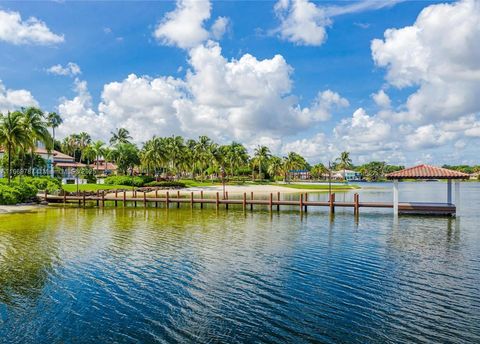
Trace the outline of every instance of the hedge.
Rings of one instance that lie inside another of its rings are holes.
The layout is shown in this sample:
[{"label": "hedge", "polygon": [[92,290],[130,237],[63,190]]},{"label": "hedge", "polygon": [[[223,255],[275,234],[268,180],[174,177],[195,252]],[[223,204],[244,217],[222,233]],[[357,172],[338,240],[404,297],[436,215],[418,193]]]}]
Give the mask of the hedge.
[{"label": "hedge", "polygon": [[151,181],[153,182],[146,183],[145,186],[150,187],[166,187],[185,188],[186,186],[186,184],[182,182],[168,181],[161,181],[157,182],[155,181]]},{"label": "hedge", "polygon": [[147,183],[154,181],[154,177],[142,176],[137,176],[133,177],[129,176],[111,176],[106,178],[105,177],[104,184],[109,185],[119,185],[130,186],[141,187],[145,185]]},{"label": "hedge", "polygon": [[26,202],[34,200],[38,191],[46,189],[50,192],[58,190],[61,185],[60,181],[47,177],[23,177],[21,180],[18,176],[8,184],[6,178],[0,179],[0,204],[5,205],[14,205],[14,204]]}]

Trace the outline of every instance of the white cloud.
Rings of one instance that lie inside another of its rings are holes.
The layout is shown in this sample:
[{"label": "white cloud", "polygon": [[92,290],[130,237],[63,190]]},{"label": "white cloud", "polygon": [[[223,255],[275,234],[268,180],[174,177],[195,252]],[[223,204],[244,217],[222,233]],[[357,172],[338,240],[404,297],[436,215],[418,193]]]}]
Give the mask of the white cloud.
[{"label": "white cloud", "polygon": [[348,151],[361,153],[386,150],[394,148],[394,144],[390,125],[382,119],[376,116],[369,116],[363,108],[358,108],[353,114],[351,118],[346,118],[341,120],[334,129],[334,135],[336,139],[337,145]]},{"label": "white cloud", "polygon": [[199,44],[208,39],[209,35],[208,31],[203,27],[204,21],[210,18],[211,5],[209,0],[177,0],[176,6],[175,10],[166,14],[164,18],[157,26],[154,33],[155,38],[164,44],[169,45],[175,45],[181,48],[191,48]]},{"label": "white cloud", "polygon": [[401,88],[408,86],[417,86],[418,90],[409,96],[405,106],[407,114],[402,115],[407,120],[416,120],[427,124],[433,120],[453,120],[471,113],[480,112],[480,51],[478,47],[478,37],[480,37],[480,2],[476,0],[464,0],[456,3],[431,5],[422,10],[413,25],[398,29],[389,29],[385,31],[384,40],[377,39],[373,40],[371,46],[373,59],[377,65],[387,69],[387,81],[392,85]]},{"label": "white cloud", "polygon": [[447,131],[442,130],[433,125],[434,124],[429,124],[416,128],[414,132],[406,137],[406,144],[408,148],[413,149],[425,149],[437,147],[441,146],[455,139],[457,136],[455,133]]},{"label": "white cloud", "polygon": [[331,156],[332,148],[333,150],[332,144],[324,133],[318,133],[312,137],[295,140],[287,143],[283,145],[281,150],[283,154],[287,154],[292,151],[300,154],[310,161],[318,161],[322,159],[326,155]]},{"label": "white cloud", "polygon": [[369,10],[373,10],[391,6],[398,2],[397,0],[391,1],[374,1],[366,0],[340,6],[330,6],[318,5],[308,0],[279,0],[274,7],[275,14],[280,20],[280,26],[272,32],[279,33],[281,38],[299,45],[316,46],[320,46],[326,41],[327,35],[326,30],[332,23],[332,18],[336,16]]},{"label": "white cloud", "polygon": [[77,94],[73,99],[62,99],[58,107],[58,111],[64,122],[58,129],[59,136],[65,136],[73,133],[77,133],[81,130],[88,130],[94,137],[101,138],[106,138],[106,135],[112,127],[112,123],[104,115],[96,113],[93,109],[92,98],[88,90],[86,81],[75,79],[74,83],[75,87],[74,89]]},{"label": "white cloud", "polygon": [[63,66],[60,64],[54,65],[47,69],[47,72],[51,74],[66,76],[75,76],[81,74],[81,69],[76,63],[70,62],[66,64],[68,65]]},{"label": "white cloud", "polygon": [[19,110],[22,107],[34,106],[38,107],[38,103],[33,96],[29,91],[23,89],[17,90],[7,89],[4,85],[0,79],[0,113],[5,113],[9,111]]},{"label": "white cloud", "polygon": [[46,24],[35,17],[31,17],[24,21],[23,22],[20,13],[16,12],[9,12],[0,10],[0,40],[17,45],[26,44],[46,45],[60,43],[64,41],[64,35],[58,35],[50,31]]},{"label": "white cloud", "polygon": [[383,91],[385,90],[380,90],[376,93],[372,94],[372,97],[374,101],[379,107],[383,109],[387,109],[390,108],[391,104],[391,102],[390,97]]},{"label": "white cloud", "polygon": [[330,90],[326,90],[322,92],[319,92],[310,107],[302,109],[301,114],[302,121],[306,123],[311,122],[325,121],[330,119],[332,111],[336,108],[343,108],[349,106],[348,100],[342,97],[337,93]]},{"label": "white cloud", "polygon": [[275,12],[281,23],[277,31],[282,39],[292,42],[299,45],[309,45],[318,46],[324,43],[326,39],[326,27],[331,24],[331,20],[327,16],[324,9],[307,0],[279,0],[275,6]]},{"label": "white cloud", "polygon": [[230,23],[230,19],[226,17],[221,16],[216,19],[211,28],[211,37],[217,40],[221,39],[227,30]]},{"label": "white cloud", "polygon": [[259,141],[268,142],[279,149],[283,138],[289,135],[294,135],[330,117],[330,110],[349,105],[347,100],[331,90],[320,92],[311,107],[301,108],[295,96],[291,94],[292,86],[291,74],[292,69],[281,55],[276,55],[269,59],[260,60],[247,53],[239,59],[227,60],[222,54],[219,43],[211,42],[189,50],[189,68],[184,79],[169,76],[153,78],[146,76],[129,75],[126,79],[104,85],[97,114],[93,109],[91,98],[84,82],[76,80],[77,97],[70,100],[63,99],[58,111],[66,117],[65,126],[69,132],[77,130],[80,126],[74,123],[92,123],[101,122],[101,126],[95,125],[98,135],[106,140],[111,129],[117,127],[128,127],[135,139],[139,142],[149,139],[152,135],[163,135],[180,134],[190,137],[206,134],[222,142],[227,142],[234,139],[241,141],[248,145],[256,145]]}]

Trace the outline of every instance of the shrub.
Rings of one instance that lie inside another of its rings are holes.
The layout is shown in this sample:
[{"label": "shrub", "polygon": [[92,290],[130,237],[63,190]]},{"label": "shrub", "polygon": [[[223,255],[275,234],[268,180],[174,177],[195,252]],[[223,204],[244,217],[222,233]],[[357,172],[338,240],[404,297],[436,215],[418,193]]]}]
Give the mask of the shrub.
[{"label": "shrub", "polygon": [[20,197],[20,193],[13,187],[6,185],[2,183],[1,185],[0,183],[0,204],[5,205],[13,205],[19,203]]},{"label": "shrub", "polygon": [[104,184],[109,185],[119,185],[130,186],[141,187],[145,185],[147,183],[151,182],[155,179],[154,178],[147,176],[133,176],[135,177],[127,176],[112,176],[105,178]]},{"label": "shrub", "polygon": [[186,187],[186,184],[182,182],[168,181],[161,181],[157,182],[155,181],[151,181],[153,182],[146,183],[145,186],[152,187],[171,187],[182,188]]}]

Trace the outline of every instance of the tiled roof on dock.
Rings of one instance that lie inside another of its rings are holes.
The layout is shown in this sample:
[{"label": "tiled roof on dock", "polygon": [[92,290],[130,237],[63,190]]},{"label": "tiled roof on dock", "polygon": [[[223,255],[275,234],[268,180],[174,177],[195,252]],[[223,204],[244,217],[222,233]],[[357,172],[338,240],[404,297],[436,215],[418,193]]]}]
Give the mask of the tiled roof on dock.
[{"label": "tiled roof on dock", "polygon": [[417,166],[394,172],[386,175],[387,179],[468,179],[469,175],[464,173],[444,168],[428,165],[423,164]]}]

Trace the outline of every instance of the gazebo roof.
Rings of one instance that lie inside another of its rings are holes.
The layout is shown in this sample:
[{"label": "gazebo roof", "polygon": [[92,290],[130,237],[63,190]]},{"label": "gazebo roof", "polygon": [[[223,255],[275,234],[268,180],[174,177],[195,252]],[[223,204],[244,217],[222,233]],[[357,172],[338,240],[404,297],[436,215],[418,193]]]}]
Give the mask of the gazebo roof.
[{"label": "gazebo roof", "polygon": [[464,173],[444,168],[428,165],[423,164],[417,166],[394,172],[386,175],[386,179],[468,179],[469,175]]}]

